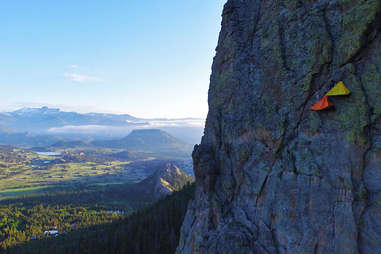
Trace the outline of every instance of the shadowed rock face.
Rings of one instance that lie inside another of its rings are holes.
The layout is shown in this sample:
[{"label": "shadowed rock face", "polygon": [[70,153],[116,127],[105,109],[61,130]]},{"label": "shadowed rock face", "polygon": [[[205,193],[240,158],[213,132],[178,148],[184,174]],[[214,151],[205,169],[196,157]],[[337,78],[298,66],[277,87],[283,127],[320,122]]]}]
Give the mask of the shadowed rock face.
[{"label": "shadowed rock face", "polygon": [[[381,0],[311,0],[303,1],[283,0],[229,0],[224,7],[222,26],[216,56],[214,60],[209,93],[209,112],[202,142],[193,152],[194,166],[196,177],[196,198],[190,204],[182,229],[177,253],[378,253],[381,248]],[[332,83],[341,79],[351,91],[351,96],[330,98],[336,108],[317,112],[309,109],[332,87]]]}]

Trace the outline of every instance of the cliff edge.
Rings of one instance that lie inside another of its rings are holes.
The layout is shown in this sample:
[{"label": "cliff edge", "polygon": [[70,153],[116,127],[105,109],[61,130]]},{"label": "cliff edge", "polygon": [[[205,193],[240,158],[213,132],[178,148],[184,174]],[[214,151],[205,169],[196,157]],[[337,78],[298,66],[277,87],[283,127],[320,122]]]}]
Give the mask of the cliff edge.
[{"label": "cliff edge", "polygon": [[[381,27],[381,0],[266,0],[229,0],[224,6],[222,26],[213,64],[209,93],[209,111],[202,143],[195,147],[193,154],[196,183],[195,200],[190,203],[182,229],[177,253],[378,253],[381,249]],[[327,110],[311,111],[310,107],[326,94],[333,84],[342,80],[352,94],[345,96],[329,97],[334,107]]]}]

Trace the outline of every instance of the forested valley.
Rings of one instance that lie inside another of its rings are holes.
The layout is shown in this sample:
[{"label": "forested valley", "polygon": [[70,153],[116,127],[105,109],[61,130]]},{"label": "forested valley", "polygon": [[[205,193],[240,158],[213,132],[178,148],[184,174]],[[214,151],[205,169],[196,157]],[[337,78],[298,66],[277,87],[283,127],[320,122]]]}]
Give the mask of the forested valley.
[{"label": "forested valley", "polygon": [[[12,247],[2,250],[6,254],[21,253],[60,253],[64,254],[75,253],[164,253],[174,253],[179,239],[180,230],[185,214],[188,202],[193,196],[194,184],[188,184],[183,189],[161,199],[152,205],[132,213],[124,218],[116,213],[110,214],[80,207],[66,206],[49,206],[45,207],[41,205],[35,206],[29,209],[16,209],[10,204],[8,210],[4,209],[2,213],[12,211],[7,217],[14,221],[7,223],[13,236],[1,246],[11,243]],[[32,231],[39,231],[39,226],[48,222],[61,230],[67,230],[63,235],[44,237],[40,240],[26,241]],[[73,223],[60,224],[60,219],[64,217]],[[18,229],[23,227],[29,231],[28,235]],[[12,245],[12,240],[17,240],[18,244]],[[75,224],[77,220],[81,220],[81,224]],[[71,227],[74,223],[75,227]]]}]

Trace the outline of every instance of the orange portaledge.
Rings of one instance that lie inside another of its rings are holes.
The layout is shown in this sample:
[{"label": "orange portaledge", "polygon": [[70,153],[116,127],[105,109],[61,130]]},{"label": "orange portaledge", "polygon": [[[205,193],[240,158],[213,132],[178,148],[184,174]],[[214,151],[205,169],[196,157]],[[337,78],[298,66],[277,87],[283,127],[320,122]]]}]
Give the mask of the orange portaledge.
[{"label": "orange portaledge", "polygon": [[316,104],[311,107],[311,110],[313,110],[317,111],[326,109],[333,106],[333,104],[329,101],[327,96],[325,96],[320,100],[316,103]]}]

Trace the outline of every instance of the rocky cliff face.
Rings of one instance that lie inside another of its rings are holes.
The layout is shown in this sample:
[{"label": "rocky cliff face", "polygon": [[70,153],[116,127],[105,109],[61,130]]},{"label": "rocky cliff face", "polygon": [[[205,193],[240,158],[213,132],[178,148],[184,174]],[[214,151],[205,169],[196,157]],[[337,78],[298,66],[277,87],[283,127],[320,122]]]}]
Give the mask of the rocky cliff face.
[{"label": "rocky cliff face", "polygon": [[[193,152],[196,179],[196,198],[189,206],[182,230],[177,253],[379,253],[381,249],[381,0],[229,0],[224,7],[222,26],[216,56],[214,60],[209,93],[209,112],[202,142]],[[331,84],[341,79],[351,91],[351,96],[331,98],[335,109],[323,111],[311,111],[310,107],[331,88]]]}]

